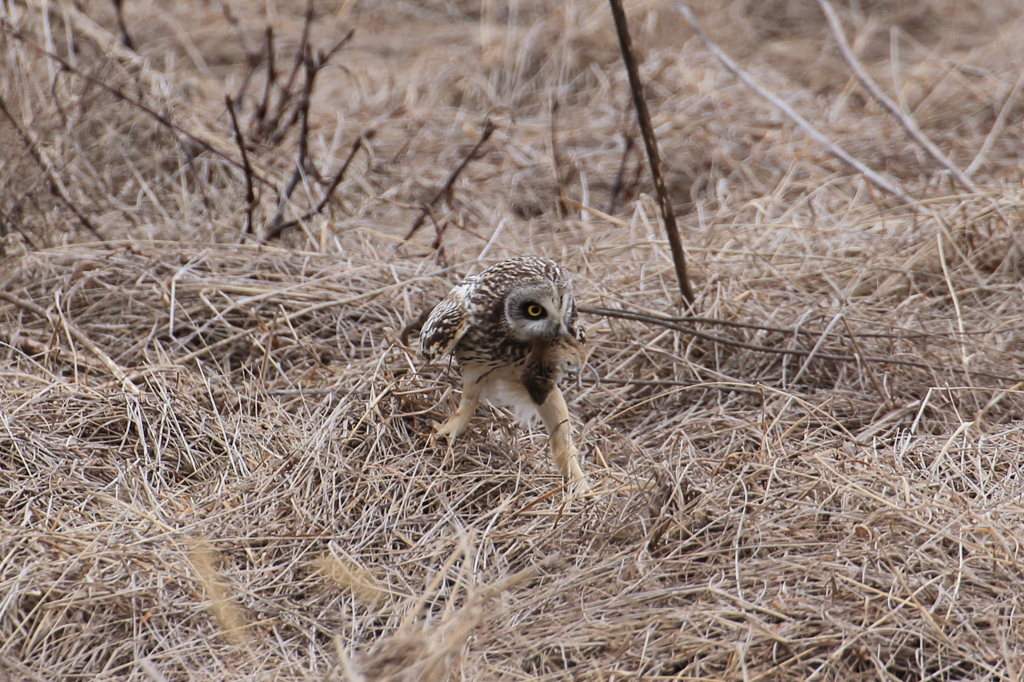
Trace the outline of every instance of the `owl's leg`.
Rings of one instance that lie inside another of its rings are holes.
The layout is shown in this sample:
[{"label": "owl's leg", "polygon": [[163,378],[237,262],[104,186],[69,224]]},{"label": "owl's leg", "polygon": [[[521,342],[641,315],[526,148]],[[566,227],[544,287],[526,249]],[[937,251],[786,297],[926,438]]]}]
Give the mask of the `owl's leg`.
[{"label": "owl's leg", "polygon": [[463,390],[461,400],[455,412],[440,426],[435,429],[435,435],[445,435],[451,441],[466,431],[479,402],[483,390],[482,373],[466,367],[463,373]]},{"label": "owl's leg", "polygon": [[556,385],[550,393],[545,401],[539,408],[539,413],[549,435],[549,441],[553,457],[561,474],[572,482],[577,492],[584,492],[589,489],[583,472],[578,461],[578,451],[572,442],[572,430],[567,405],[560,390]]}]

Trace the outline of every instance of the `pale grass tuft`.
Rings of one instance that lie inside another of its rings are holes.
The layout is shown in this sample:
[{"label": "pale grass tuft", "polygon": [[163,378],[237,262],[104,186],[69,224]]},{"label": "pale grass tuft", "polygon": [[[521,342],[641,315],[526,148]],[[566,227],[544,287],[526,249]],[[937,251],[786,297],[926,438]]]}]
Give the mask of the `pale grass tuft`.
[{"label": "pale grass tuft", "polygon": [[206,542],[195,542],[190,553],[192,566],[209,602],[209,609],[219,625],[225,638],[233,644],[244,645],[251,641],[247,631],[249,627],[243,612],[236,602],[227,579],[219,567],[219,558],[215,550]]},{"label": "pale grass tuft", "polygon": [[350,590],[362,604],[372,607],[377,607],[389,596],[390,592],[372,573],[360,565],[353,559],[347,556],[340,556],[332,553],[323,555],[311,561],[311,566],[319,575],[328,579],[344,589]]}]

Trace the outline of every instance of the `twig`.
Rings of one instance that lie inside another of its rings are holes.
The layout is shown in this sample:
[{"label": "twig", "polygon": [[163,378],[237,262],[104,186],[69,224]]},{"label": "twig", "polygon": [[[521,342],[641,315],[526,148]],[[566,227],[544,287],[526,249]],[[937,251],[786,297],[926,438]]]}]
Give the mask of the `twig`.
[{"label": "twig", "polygon": [[887,96],[864,69],[855,56],[845,36],[839,17],[829,0],[817,0],[827,19],[834,37],[847,63],[860,83],[871,95],[877,101],[895,117],[914,140],[938,162],[950,172],[957,182],[972,192],[981,191],[923,132],[912,117],[903,112],[897,103]]},{"label": "twig", "polygon": [[553,173],[558,193],[558,200],[555,205],[556,215],[559,219],[566,217],[563,204],[565,198],[567,198],[566,189],[566,173],[563,173],[561,160],[559,150],[557,132],[557,115],[559,104],[558,99],[553,99],[550,108],[550,134],[552,151],[551,152],[551,160]]},{"label": "twig", "polygon": [[[36,51],[55,61],[65,70],[99,87],[121,101],[140,110],[163,126],[183,136],[203,149],[219,157],[237,168],[242,169],[242,164],[238,161],[201,138],[172,122],[165,116],[134,98],[125,94],[118,88],[111,86],[99,79],[80,71],[69,62],[23,36],[21,32],[4,19],[0,18],[0,29]],[[255,173],[253,178],[261,183],[270,184],[269,181]]]},{"label": "twig", "polygon": [[630,153],[631,153],[635,146],[635,141],[631,133],[623,133],[624,145],[623,152],[616,178],[612,186],[610,194],[609,206],[607,212],[609,214],[614,214],[618,206],[619,196],[625,194],[625,173]]},{"label": "twig", "polygon": [[246,219],[243,234],[248,235],[253,234],[253,212],[255,207],[256,199],[253,187],[253,173],[249,163],[243,135],[238,125],[233,102],[230,95],[225,95],[225,103],[229,113],[236,142],[239,148],[242,160],[242,165],[246,181]]},{"label": "twig", "polygon": [[47,321],[54,330],[64,327],[69,334],[91,352],[118,381],[125,388],[135,394],[139,394],[139,390],[130,380],[125,371],[121,368],[83,332],[63,316],[58,317],[32,302],[20,298],[6,291],[0,290],[0,298]]},{"label": "twig", "polygon": [[[312,48],[306,45],[303,54],[302,63],[306,65],[307,78],[299,105],[294,108],[287,122],[279,127],[270,137],[268,141],[271,145],[279,144],[287,133],[301,118],[303,111],[303,103],[311,94],[315,77],[324,66],[329,62],[330,58],[354,36],[355,29],[352,29],[328,51],[319,51],[314,59],[312,55]],[[277,126],[280,115],[284,112],[279,112],[273,123]]]},{"label": "twig", "polygon": [[273,224],[268,228],[264,236],[264,240],[268,241],[279,237],[283,231],[295,226],[321,212],[330,200],[335,190],[342,180],[354,157],[367,139],[372,139],[375,131],[371,129],[366,131],[355,140],[348,156],[329,183],[324,195],[316,207],[296,219]]},{"label": "twig", "polygon": [[296,181],[301,175],[301,171],[309,171],[316,181],[320,183],[322,179],[309,155],[308,137],[309,133],[309,116],[314,82],[320,67],[313,57],[311,51],[307,51],[304,61],[307,77],[298,107],[300,127],[298,141],[299,157],[296,169]]},{"label": "twig", "polygon": [[[308,159],[308,118],[312,89],[316,71],[313,66],[312,56],[307,48],[305,61],[307,74],[307,78],[298,109],[301,120],[298,144],[297,161],[292,175],[284,191],[279,198],[278,207],[268,228],[268,232],[273,230],[283,221],[283,214],[287,204],[308,166],[312,166]],[[320,174],[315,173],[318,180]]]},{"label": "twig", "polygon": [[255,124],[255,133],[258,139],[263,140],[266,136],[265,122],[269,104],[269,99],[276,80],[276,66],[274,42],[274,33],[272,25],[265,28],[265,50],[267,66],[263,94],[261,99],[254,109],[250,123],[250,132]]},{"label": "twig", "polygon": [[995,142],[1003,131],[1009,112],[1016,100],[1024,84],[1024,72],[1023,70],[1015,85],[1004,102],[996,119],[981,148],[971,163],[964,172],[966,176],[971,177],[984,163]]},{"label": "twig", "polygon": [[[306,6],[304,12],[303,27],[298,48],[293,61],[293,66],[286,81],[283,86],[282,93],[289,93],[303,61],[305,52],[309,44],[310,31],[314,14],[314,0],[307,0]],[[280,113],[284,109],[283,105],[279,102],[278,109]]]},{"label": "twig", "polygon": [[638,122],[645,145],[652,175],[679,285],[682,296],[688,307],[692,308],[694,301],[694,295],[688,278],[683,247],[671,202],[662,171],[660,156],[649,112],[642,88],[637,61],[632,46],[625,13],[620,0],[609,0],[623,58],[627,72]]},{"label": "twig", "polygon": [[693,30],[701,39],[716,58],[745,85],[778,108],[802,128],[815,140],[827,149],[829,153],[858,172],[863,174],[867,180],[883,191],[891,195],[902,204],[912,204],[912,200],[899,186],[883,177],[852,156],[819,131],[787,103],[762,86],[743,70],[708,36],[686,4],[680,0],[674,0],[676,7]]},{"label": "twig", "polygon": [[272,39],[272,28],[267,26],[268,46],[268,72],[262,100],[254,118],[258,123],[256,132],[261,140],[265,140],[276,131],[293,95],[291,91],[291,87],[302,63],[308,42],[311,0],[308,0],[302,36],[293,63],[292,69],[284,85],[280,87],[275,109],[273,114],[270,113],[270,99],[272,92],[272,88],[276,80],[276,71],[274,65],[274,49]]},{"label": "twig", "polygon": [[136,47],[132,38],[128,31],[126,23],[123,14],[123,0],[112,0],[115,12],[116,20],[120,34],[121,41],[129,50],[136,51]]},{"label": "twig", "polygon": [[440,267],[448,267],[449,264],[447,258],[443,243],[443,235],[447,228],[450,222],[447,216],[439,225],[431,212],[430,217],[435,229],[435,239],[430,247],[436,252],[436,258]]},{"label": "twig", "polygon": [[[698,316],[678,317],[662,315],[654,315],[630,311],[633,315],[649,317],[652,322],[658,323],[662,321],[680,323],[690,322],[737,328],[780,333],[790,335],[819,336],[822,332],[808,329],[780,327]],[[933,338],[955,339],[959,336],[967,336],[976,335],[983,336],[992,334],[995,330],[988,328],[979,330],[965,331],[956,335],[933,332],[914,332],[908,331],[899,334],[889,333],[858,333],[856,338],[872,338],[906,340]],[[613,316],[622,311],[603,307],[578,306],[577,310],[582,313],[603,316]]]},{"label": "twig", "polygon": [[488,119],[485,123],[479,140],[462,161],[451,173],[442,187],[434,196],[421,210],[419,215],[402,241],[407,242],[419,230],[433,206],[450,191],[458,177],[465,168],[476,156],[479,151],[496,129],[495,125]]},{"label": "twig", "polygon": [[[601,309],[600,315],[649,323],[691,335],[715,343],[764,353],[802,357],[814,356],[815,358],[840,362],[868,362],[917,368],[939,373],[945,370],[951,370],[968,376],[967,370],[952,366],[939,366],[927,363],[874,356],[857,355],[853,356],[824,353],[798,348],[788,349],[765,346],[733,340],[704,332],[651,315],[606,309]],[[1000,381],[1016,382],[1024,379],[971,370],[969,375],[983,377]],[[580,307],[580,312],[591,312],[596,309]]]},{"label": "twig", "polygon": [[4,99],[0,95],[0,110],[13,126],[32,157],[45,173],[52,194],[61,200],[87,230],[98,240],[102,242],[107,241],[92,222],[70,197],[62,181],[54,169],[52,164],[44,155],[30,135],[20,124],[9,110]]}]

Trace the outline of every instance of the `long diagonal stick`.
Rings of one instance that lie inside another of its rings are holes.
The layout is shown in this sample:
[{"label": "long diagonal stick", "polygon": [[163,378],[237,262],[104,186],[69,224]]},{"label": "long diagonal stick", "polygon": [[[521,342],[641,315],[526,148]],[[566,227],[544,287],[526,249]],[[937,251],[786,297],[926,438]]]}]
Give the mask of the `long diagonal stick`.
[{"label": "long diagonal stick", "polygon": [[715,57],[732,73],[749,88],[778,108],[802,128],[816,141],[825,147],[832,155],[858,172],[863,174],[867,180],[883,191],[891,195],[903,204],[909,204],[913,201],[898,185],[872,170],[834,143],[799,114],[788,104],[755,81],[752,77],[740,68],[705,32],[687,5],[681,0],[674,0],[676,7],[693,30],[702,40]]},{"label": "long diagonal stick", "polygon": [[834,37],[848,65],[860,83],[871,95],[877,101],[895,117],[913,139],[920,146],[940,164],[947,169],[960,185],[972,192],[976,193],[981,191],[923,132],[912,117],[901,110],[897,103],[887,96],[864,69],[855,56],[845,36],[839,17],[829,0],[817,0],[827,19]]}]

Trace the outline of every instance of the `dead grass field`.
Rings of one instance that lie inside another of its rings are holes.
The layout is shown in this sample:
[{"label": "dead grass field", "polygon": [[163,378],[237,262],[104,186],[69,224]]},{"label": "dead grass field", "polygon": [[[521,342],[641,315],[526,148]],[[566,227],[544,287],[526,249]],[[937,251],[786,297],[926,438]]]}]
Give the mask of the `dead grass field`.
[{"label": "dead grass field", "polygon": [[[301,116],[305,68],[297,68],[290,99],[280,97],[303,36],[305,2],[231,3],[229,22],[220,2],[128,0],[122,17],[135,50],[122,44],[112,2],[13,0],[0,7],[0,490],[0,680],[907,680],[1020,680],[1024,674],[1024,104],[1024,11],[1016,0],[878,0],[836,4],[861,63],[978,188],[962,188],[854,80],[815,0],[691,2],[709,34],[752,75],[855,157],[899,185],[913,200],[903,206],[854,174],[722,67],[667,0],[632,0],[627,6],[697,295],[696,318],[685,319],[644,161],[607,4],[598,0],[316,0],[308,39],[316,54],[356,31],[319,72]],[[463,276],[511,254],[553,255],[573,273],[584,314],[593,352],[583,382],[567,391],[593,494],[567,500],[540,434],[489,408],[451,450],[425,436],[454,404],[458,369],[426,366],[399,340],[401,328]],[[478,139],[488,116],[498,128],[408,244],[404,233]],[[278,126],[256,112],[267,84],[266,26],[273,26]],[[224,95],[235,97],[255,194],[251,203]],[[322,211],[310,215],[358,139],[363,143]],[[267,244],[257,238],[279,213],[291,225]],[[308,164],[296,175],[304,119]]]}]

